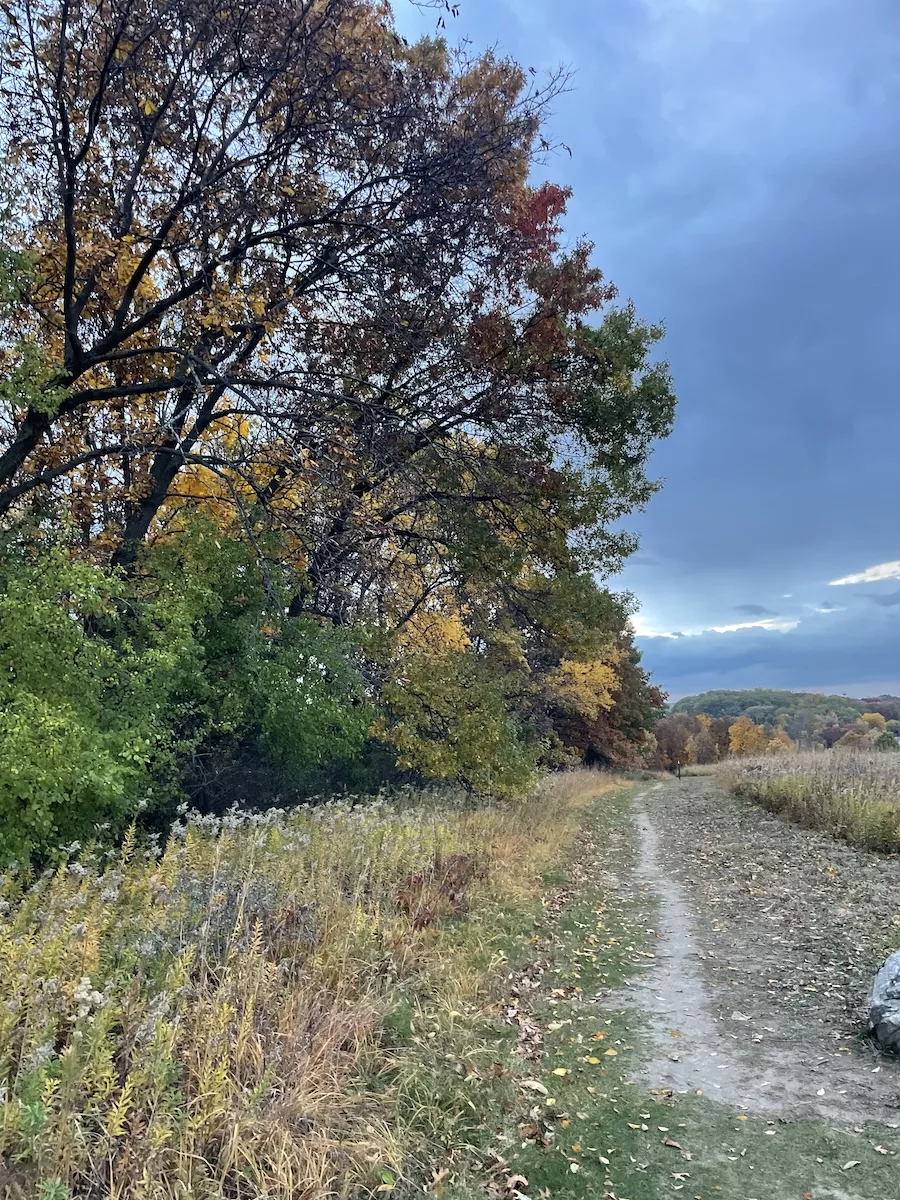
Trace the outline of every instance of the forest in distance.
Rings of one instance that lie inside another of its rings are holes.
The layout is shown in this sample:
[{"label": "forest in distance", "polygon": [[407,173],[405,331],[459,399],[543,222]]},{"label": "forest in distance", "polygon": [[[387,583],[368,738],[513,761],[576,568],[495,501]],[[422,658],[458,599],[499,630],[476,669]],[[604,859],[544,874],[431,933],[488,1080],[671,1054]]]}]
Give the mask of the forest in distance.
[{"label": "forest in distance", "polygon": [[654,726],[654,747],[649,760],[660,769],[670,770],[691,765],[719,762],[731,755],[782,754],[789,751],[817,749],[894,750],[900,747],[900,697],[888,695],[859,699],[842,695],[759,688],[739,690],[720,689],[681,698],[669,706]]}]

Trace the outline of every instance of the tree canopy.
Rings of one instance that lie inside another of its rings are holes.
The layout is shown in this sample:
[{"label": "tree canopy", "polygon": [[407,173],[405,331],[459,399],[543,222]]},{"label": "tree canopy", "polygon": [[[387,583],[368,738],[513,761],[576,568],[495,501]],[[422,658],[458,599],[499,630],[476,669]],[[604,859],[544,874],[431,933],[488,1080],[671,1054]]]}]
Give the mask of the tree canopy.
[{"label": "tree canopy", "polygon": [[[619,762],[639,753],[662,699],[641,669],[626,625],[632,602],[603,585],[635,545],[621,521],[656,490],[645,469],[652,444],[670,430],[675,405],[668,369],[656,354],[662,327],[642,321],[602,275],[589,242],[564,235],[568,190],[539,177],[550,149],[542,121],[564,77],[537,82],[514,61],[425,39],[407,45],[379,0],[244,0],[212,6],[202,0],[3,0],[0,192],[8,198],[0,328],[0,529],[11,548],[8,602],[13,640],[78,624],[78,662],[96,684],[72,686],[90,710],[78,718],[71,698],[42,696],[48,723],[83,724],[88,742],[122,758],[107,709],[115,705],[126,742],[140,730],[146,791],[213,803],[270,771],[277,791],[324,767],[329,741],[341,763],[378,741],[399,769],[513,793],[538,763],[579,755]],[[103,794],[128,813],[140,788],[119,774],[100,785],[60,782],[59,802]],[[151,679],[126,702],[106,680],[141,677],[147,654]],[[45,553],[58,565],[55,583],[36,564]]]}]

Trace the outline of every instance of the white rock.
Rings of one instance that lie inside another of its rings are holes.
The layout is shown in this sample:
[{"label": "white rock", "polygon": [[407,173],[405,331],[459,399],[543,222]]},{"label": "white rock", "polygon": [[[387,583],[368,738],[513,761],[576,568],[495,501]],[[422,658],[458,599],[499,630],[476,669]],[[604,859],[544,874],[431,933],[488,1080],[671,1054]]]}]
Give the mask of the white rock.
[{"label": "white rock", "polygon": [[869,999],[869,1017],[870,1029],[879,1045],[883,1049],[900,1053],[900,951],[895,951],[884,962],[875,976]]}]

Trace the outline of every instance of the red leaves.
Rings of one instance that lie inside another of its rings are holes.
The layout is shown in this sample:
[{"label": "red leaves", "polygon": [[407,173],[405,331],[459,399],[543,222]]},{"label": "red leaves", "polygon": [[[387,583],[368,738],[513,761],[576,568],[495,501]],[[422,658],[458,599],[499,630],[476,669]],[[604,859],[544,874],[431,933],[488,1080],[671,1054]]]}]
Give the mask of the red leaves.
[{"label": "red leaves", "polygon": [[546,182],[536,189],[528,189],[522,204],[515,214],[513,225],[524,238],[541,246],[548,254],[554,252],[558,248],[561,229],[559,221],[566,210],[567,204],[572,194],[571,189]]},{"label": "red leaves", "polygon": [[437,862],[432,870],[420,872],[410,875],[397,891],[397,907],[406,915],[412,918],[414,928],[423,929],[441,916],[458,914],[464,910],[466,890],[472,881],[484,878],[484,871],[470,855],[454,854],[441,861]]}]

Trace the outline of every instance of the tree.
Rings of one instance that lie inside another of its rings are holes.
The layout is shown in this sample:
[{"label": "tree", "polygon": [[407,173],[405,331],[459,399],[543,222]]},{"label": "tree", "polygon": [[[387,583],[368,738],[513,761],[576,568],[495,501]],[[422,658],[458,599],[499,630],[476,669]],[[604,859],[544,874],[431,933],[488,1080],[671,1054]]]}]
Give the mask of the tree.
[{"label": "tree", "polygon": [[875,749],[882,751],[894,751],[898,750],[898,740],[894,733],[884,730],[878,735],[873,744]]},{"label": "tree", "polygon": [[740,716],[729,728],[729,752],[738,756],[764,753],[767,746],[767,740],[765,730],[756,724],[747,716]]},{"label": "tree", "polygon": [[657,722],[653,731],[657,742],[656,758],[658,767],[665,770],[678,770],[697,761],[706,729],[704,725],[695,715],[686,713],[671,713]]},{"label": "tree", "polygon": [[780,754],[789,753],[796,749],[796,745],[786,732],[781,729],[776,729],[768,736],[765,752],[768,754]]},{"label": "tree", "polygon": [[[294,532],[310,583],[295,607],[349,621],[348,601],[378,590],[394,556],[446,551],[446,530],[476,546],[486,521],[493,537],[519,534],[514,514],[536,508],[558,538],[578,529],[586,551],[621,553],[629,539],[596,533],[650,494],[642,468],[649,446],[671,424],[672,400],[666,369],[646,361],[661,330],[641,324],[626,306],[592,329],[585,317],[613,299],[584,242],[562,253],[559,222],[568,194],[557,186],[525,186],[543,111],[559,82],[531,91],[519,66],[488,55],[469,61],[428,40],[407,48],[380,5],[363,0],[327,0],[319,5],[225,4],[211,18],[205,0],[180,0],[175,23],[162,3],[58,4],[54,0],[8,2],[10,170],[31,197],[15,236],[35,250],[38,269],[21,317],[21,334],[47,347],[54,400],[7,412],[8,446],[0,458],[0,509],[15,509],[36,491],[66,498],[97,546],[126,566],[158,522],[200,483],[245,526],[264,518]],[[558,452],[569,438],[571,463]]]},{"label": "tree", "polygon": [[846,730],[834,744],[835,748],[855,750],[863,750],[870,749],[878,735],[866,725],[860,722]]},{"label": "tree", "polygon": [[860,721],[871,729],[881,732],[886,729],[887,723],[885,716],[877,712],[863,712],[860,717]]},{"label": "tree", "polygon": [[641,664],[640,652],[635,648],[631,632],[624,628],[604,665],[602,679],[594,702],[568,711],[550,710],[550,731],[565,750],[587,765],[624,768],[639,766],[651,756],[655,748],[654,731],[665,703],[665,695],[655,686]]},{"label": "tree", "polygon": [[383,694],[386,712],[376,724],[376,733],[396,749],[399,766],[432,778],[457,782],[472,791],[514,797],[525,791],[536,767],[540,747],[510,709],[504,685],[471,650],[452,649],[443,653],[406,653],[401,657],[402,671],[386,683]]},{"label": "tree", "polygon": [[[73,613],[92,653],[126,667],[129,646],[147,637],[163,594],[184,638],[158,699],[172,786],[205,806],[241,788],[262,796],[261,775],[293,795],[310,772],[357,755],[369,724],[406,769],[512,795],[537,763],[575,752],[606,762],[637,761],[663,700],[642,669],[625,625],[632,602],[602,585],[636,544],[621,521],[657,489],[645,470],[651,445],[670,430],[675,405],[667,366],[656,357],[662,328],[640,320],[593,263],[590,243],[564,240],[567,189],[529,180],[547,145],[540,123],[562,77],[534,87],[521,67],[492,53],[474,56],[428,39],[407,46],[380,0],[252,1],[210,6],[207,0],[4,0],[0,60],[6,99],[0,184],[24,200],[7,222],[9,287],[0,332],[0,525],[15,540],[61,528],[60,553],[95,572],[110,596],[101,613]],[[221,557],[222,595],[210,582]]]},{"label": "tree", "polygon": [[[402,44],[380,5],[359,0],[330,0],[318,5],[227,3],[211,10],[204,0],[180,0],[178,7],[121,0],[103,6],[27,0],[5,4],[8,171],[29,194],[20,235],[35,252],[39,269],[29,297],[29,332],[48,346],[55,369],[48,387],[67,389],[61,402],[34,406],[22,414],[0,463],[0,506],[60,479],[79,492],[113,491],[120,511],[118,559],[129,559],[187,462],[246,466],[277,426],[284,467],[303,466],[308,422],[296,391],[317,393],[319,418],[329,415],[316,378],[303,385],[326,329],[340,342],[342,325],[367,313],[370,336],[400,350],[418,335],[399,298],[458,280],[470,252],[510,233],[496,215],[515,206],[545,95],[527,91],[520,68],[491,58],[454,64],[440,43]],[[219,425],[237,407],[254,418],[231,455],[222,448]],[[91,449],[77,433],[92,428]]]}]

